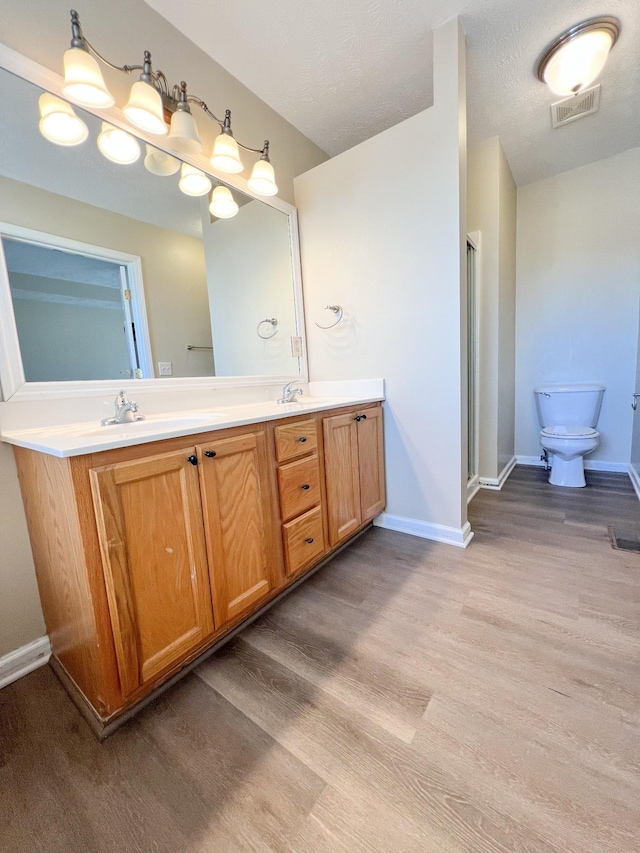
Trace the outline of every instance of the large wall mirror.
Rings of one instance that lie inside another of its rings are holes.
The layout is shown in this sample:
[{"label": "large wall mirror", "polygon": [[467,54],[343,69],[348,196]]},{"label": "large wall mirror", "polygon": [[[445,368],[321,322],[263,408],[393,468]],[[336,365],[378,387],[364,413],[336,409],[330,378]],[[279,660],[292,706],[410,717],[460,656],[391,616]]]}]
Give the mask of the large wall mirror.
[{"label": "large wall mirror", "polygon": [[232,218],[216,218],[208,204],[219,181],[210,174],[212,187],[205,195],[189,196],[180,190],[181,162],[169,163],[166,152],[140,138],[141,157],[129,165],[114,164],[100,153],[96,144],[104,119],[74,106],[89,130],[88,139],[78,146],[53,145],[38,132],[40,96],[45,88],[56,92],[55,75],[26,60],[12,68],[11,52],[0,46],[0,77],[6,121],[0,140],[0,371],[4,400],[65,393],[65,382],[82,383],[143,381],[196,385],[215,377],[222,384],[277,381],[306,376],[299,252],[295,209],[279,199],[262,200],[230,186],[238,211]]}]

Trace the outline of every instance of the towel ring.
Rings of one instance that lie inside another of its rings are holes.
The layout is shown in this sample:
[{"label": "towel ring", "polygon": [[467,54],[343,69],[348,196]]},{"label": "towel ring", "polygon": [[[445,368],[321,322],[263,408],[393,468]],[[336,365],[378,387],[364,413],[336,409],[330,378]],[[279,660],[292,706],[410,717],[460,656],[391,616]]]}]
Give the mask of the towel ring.
[{"label": "towel ring", "polygon": [[329,310],[333,312],[336,317],[335,322],[331,323],[330,325],[324,326],[321,325],[316,322],[315,324],[318,328],[326,330],[335,327],[341,320],[343,316],[343,308],[339,305],[329,305],[325,306],[325,310]]},{"label": "towel ring", "polygon": [[[257,334],[261,339],[266,340],[273,338],[277,334],[278,330],[277,328],[278,322],[277,318],[268,318],[259,322],[257,328]],[[266,323],[271,325],[275,329],[272,333],[267,335],[263,335],[260,330],[262,325]]]}]

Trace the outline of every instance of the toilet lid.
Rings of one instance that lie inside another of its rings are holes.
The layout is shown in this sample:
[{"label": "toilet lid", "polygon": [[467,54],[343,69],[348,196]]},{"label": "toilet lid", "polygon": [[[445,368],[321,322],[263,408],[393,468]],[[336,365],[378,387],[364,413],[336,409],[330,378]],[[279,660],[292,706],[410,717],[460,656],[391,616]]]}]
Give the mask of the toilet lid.
[{"label": "toilet lid", "polygon": [[558,425],[556,426],[546,427],[540,432],[544,435],[551,437],[575,438],[582,437],[594,437],[598,435],[597,431],[592,428],[584,426],[570,426]]}]

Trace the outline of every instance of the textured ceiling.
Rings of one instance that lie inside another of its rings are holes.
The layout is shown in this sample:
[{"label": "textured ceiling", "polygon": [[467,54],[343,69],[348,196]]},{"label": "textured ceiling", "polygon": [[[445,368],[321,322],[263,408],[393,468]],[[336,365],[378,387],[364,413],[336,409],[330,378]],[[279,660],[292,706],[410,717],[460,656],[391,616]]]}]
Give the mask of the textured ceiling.
[{"label": "textured ceiling", "polygon": [[[637,0],[608,0],[604,6],[597,0],[353,0],[344,4],[343,0],[281,0],[272,4],[217,0],[145,0],[239,80],[329,154],[335,155],[430,106],[433,101],[432,70],[432,30],[457,14],[467,35],[468,125],[471,142],[499,134],[517,183],[521,185],[640,145],[640,111],[637,107],[637,93],[640,87],[640,17]],[[554,98],[533,74],[534,62],[543,48],[568,26],[597,14],[615,15],[622,21],[622,33],[600,80],[602,87],[600,113],[552,131],[549,107]]]}]

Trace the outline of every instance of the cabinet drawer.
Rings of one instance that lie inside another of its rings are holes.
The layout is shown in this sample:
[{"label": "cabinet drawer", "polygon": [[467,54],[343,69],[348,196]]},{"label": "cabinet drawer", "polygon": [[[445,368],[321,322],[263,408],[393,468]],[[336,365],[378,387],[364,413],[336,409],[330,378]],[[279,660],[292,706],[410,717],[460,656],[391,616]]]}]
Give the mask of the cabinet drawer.
[{"label": "cabinet drawer", "polygon": [[320,483],[318,457],[314,455],[282,466],[278,470],[278,479],[281,513],[282,520],[286,522],[320,503]]},{"label": "cabinet drawer", "polygon": [[285,552],[286,570],[288,576],[295,575],[321,558],[325,550],[323,531],[321,508],[317,507],[283,526],[283,535]]},{"label": "cabinet drawer", "polygon": [[284,462],[316,452],[317,448],[317,440],[315,420],[311,419],[275,427],[275,439],[277,462]]}]

